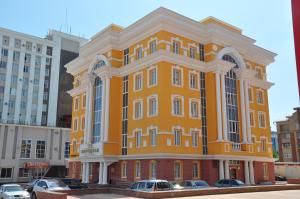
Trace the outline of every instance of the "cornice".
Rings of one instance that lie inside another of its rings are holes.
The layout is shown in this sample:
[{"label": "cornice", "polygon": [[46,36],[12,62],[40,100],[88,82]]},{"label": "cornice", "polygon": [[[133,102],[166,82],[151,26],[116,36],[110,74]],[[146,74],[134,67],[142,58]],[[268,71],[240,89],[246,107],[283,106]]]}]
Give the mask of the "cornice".
[{"label": "cornice", "polygon": [[250,84],[256,87],[257,87],[267,90],[271,88],[271,87],[275,84],[264,80],[263,80],[255,78],[254,78],[250,80]]}]

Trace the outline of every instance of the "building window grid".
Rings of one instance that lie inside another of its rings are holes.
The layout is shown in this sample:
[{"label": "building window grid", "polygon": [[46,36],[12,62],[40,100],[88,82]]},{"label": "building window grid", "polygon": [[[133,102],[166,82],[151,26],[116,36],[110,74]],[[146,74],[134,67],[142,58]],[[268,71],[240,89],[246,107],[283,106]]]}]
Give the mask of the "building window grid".
[{"label": "building window grid", "polygon": [[200,61],[205,61],[205,54],[204,45],[200,43],[199,46],[199,57]]},{"label": "building window grid", "polygon": [[128,76],[124,76],[123,79],[122,96],[123,101],[122,104],[122,155],[127,155],[127,143],[128,125]]},{"label": "building window grid", "polygon": [[124,60],[123,64],[125,65],[129,64],[129,48],[128,48],[124,50]]},{"label": "building window grid", "polygon": [[190,83],[189,85],[191,89],[198,89],[198,80],[197,82],[198,78],[198,74],[195,72],[190,72],[189,77],[189,83]]},{"label": "building window grid", "polygon": [[46,141],[38,140],[36,146],[36,158],[40,159],[44,159],[45,158],[46,150]]},{"label": "building window grid", "polygon": [[30,158],[31,156],[31,148],[32,140],[22,140],[21,147],[20,159],[21,158]]},{"label": "building window grid", "polygon": [[134,103],[134,118],[135,120],[142,119],[143,113],[143,104],[141,99],[137,100],[135,100]]},{"label": "building window grid", "polygon": [[263,112],[258,112],[258,120],[259,128],[266,128],[266,122],[265,113]]},{"label": "building window grid", "polygon": [[180,146],[181,144],[182,129],[174,129],[174,145],[176,146]]},{"label": "building window grid", "polygon": [[157,176],[157,162],[155,161],[151,161],[150,164],[150,176],[148,177],[153,178],[155,179]]},{"label": "building window grid", "polygon": [[151,146],[156,146],[157,138],[157,129],[155,128],[151,128],[150,130],[149,128],[150,143]]},{"label": "building window grid", "polygon": [[141,176],[141,162],[140,161],[136,161],[135,166],[135,178],[140,178]]},{"label": "building window grid", "polygon": [[157,113],[158,107],[157,107],[158,105],[157,96],[150,96],[148,99],[148,116],[151,117],[155,116],[159,113]]},{"label": "building window grid", "polygon": [[149,87],[157,85],[157,68],[155,67],[156,68],[152,68],[148,69],[148,87]]},{"label": "building window grid", "polygon": [[135,141],[136,148],[140,148],[142,143],[141,144],[142,140],[141,137],[142,139],[142,134],[141,130],[137,130],[135,133],[135,135],[136,143]]},{"label": "building window grid", "polygon": [[65,142],[65,146],[64,155],[65,158],[69,158],[70,156],[70,142],[66,141],[68,142]]},{"label": "building window grid", "polygon": [[200,101],[195,99],[190,99],[190,118],[196,119],[200,118]]},{"label": "building window grid", "polygon": [[199,163],[197,162],[193,162],[193,168],[192,173],[193,179],[195,179],[199,178]]},{"label": "building window grid", "polygon": [[201,116],[202,128],[201,126],[202,132],[202,148],[203,154],[207,154],[208,153],[207,140],[207,126],[206,109],[206,90],[205,86],[206,86],[205,78],[205,74],[204,72],[200,72],[200,92]]},{"label": "building window grid", "polygon": [[151,54],[155,52],[156,52],[157,48],[156,50],[157,46],[156,45],[156,40],[152,41],[150,43],[150,52]]},{"label": "building window grid", "polygon": [[12,178],[13,172],[13,168],[0,168],[0,179],[8,179]]},{"label": "building window grid", "polygon": [[143,49],[144,48],[140,47],[136,49],[136,58],[137,60],[142,58],[143,50]]},{"label": "building window grid", "polygon": [[172,70],[172,85],[179,86],[183,86],[182,82],[183,80],[183,72],[182,68],[173,67]]},{"label": "building window grid", "polygon": [[142,90],[143,86],[143,75],[141,71],[140,73],[136,73],[134,76],[134,91],[138,91]]},{"label": "building window grid", "polygon": [[172,47],[173,53],[178,54],[180,54],[180,43],[177,41],[173,41]]},{"label": "building window grid", "polygon": [[174,167],[174,178],[177,179],[181,179],[181,162],[177,161],[176,160]]},{"label": "building window grid", "polygon": [[194,47],[190,47],[189,50],[189,54],[190,58],[195,59],[196,57],[196,48]]},{"label": "building window grid", "polygon": [[194,147],[198,147],[199,143],[198,145],[199,135],[199,131],[194,130],[191,132],[192,138],[192,146]]},{"label": "building window grid", "polygon": [[94,94],[95,92],[94,99],[94,115],[93,134],[93,143],[97,143],[100,142],[100,138],[102,133],[101,131],[102,121],[102,117],[103,101],[102,96],[103,98],[103,84],[102,80],[98,77],[95,79]]}]

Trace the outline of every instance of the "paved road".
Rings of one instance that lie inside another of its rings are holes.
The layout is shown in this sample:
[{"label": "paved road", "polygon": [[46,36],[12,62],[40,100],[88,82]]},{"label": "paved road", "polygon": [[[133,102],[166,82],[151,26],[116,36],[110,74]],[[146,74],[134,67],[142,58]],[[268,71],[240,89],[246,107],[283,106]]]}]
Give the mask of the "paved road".
[{"label": "paved road", "polygon": [[[287,191],[280,191],[264,192],[246,193],[234,194],[214,195],[199,196],[187,197],[179,198],[182,199],[300,199],[300,190],[291,190]],[[120,195],[112,194],[91,194],[93,195],[77,196],[68,196],[68,199],[134,199],[133,197],[129,197]]]}]

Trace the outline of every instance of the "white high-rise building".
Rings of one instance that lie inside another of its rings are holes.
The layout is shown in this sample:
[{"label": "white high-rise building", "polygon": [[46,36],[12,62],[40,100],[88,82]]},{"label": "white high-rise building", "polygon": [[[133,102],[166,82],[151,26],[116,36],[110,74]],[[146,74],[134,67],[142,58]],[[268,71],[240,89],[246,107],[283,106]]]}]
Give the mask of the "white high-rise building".
[{"label": "white high-rise building", "polygon": [[72,78],[65,70],[64,65],[78,56],[80,46],[86,43],[86,39],[57,31],[51,30],[46,38],[42,38],[29,35],[2,28],[0,28],[0,47],[1,51],[0,62],[0,123],[8,123],[34,125],[56,126],[63,127],[70,127],[71,121],[72,98],[65,92],[72,87]]}]

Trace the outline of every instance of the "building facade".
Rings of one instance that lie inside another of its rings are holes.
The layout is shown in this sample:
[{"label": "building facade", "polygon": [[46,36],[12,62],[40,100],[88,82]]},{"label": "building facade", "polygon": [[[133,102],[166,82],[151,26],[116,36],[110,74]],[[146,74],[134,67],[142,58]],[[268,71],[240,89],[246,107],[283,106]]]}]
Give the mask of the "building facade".
[{"label": "building facade", "polygon": [[64,65],[73,59],[78,56],[79,47],[87,41],[83,38],[53,30],[45,38],[41,38],[1,28],[0,29],[0,47],[1,51],[0,64],[0,119],[1,123],[8,123],[32,125],[42,125],[53,126],[70,127],[71,123],[71,109],[72,98],[65,92],[71,89],[69,82],[73,81],[72,76],[65,71]]},{"label": "building facade", "polygon": [[51,173],[57,175],[61,174],[63,177],[66,173],[65,169],[66,163],[65,158],[69,158],[70,142],[69,143],[70,129],[66,128],[46,127],[9,124],[0,124],[0,131],[0,183],[21,182],[25,182],[32,178],[37,178],[43,176],[47,173]]},{"label": "building facade", "polygon": [[276,122],[277,126],[278,141],[279,149],[279,161],[282,162],[300,162],[300,108],[294,108],[295,112],[291,116],[287,117],[287,120],[281,121]]},{"label": "building facade", "polygon": [[277,132],[276,131],[272,131],[271,134],[272,146],[273,154],[277,154],[279,153],[278,140]]},{"label": "building facade", "polygon": [[241,179],[248,184],[252,184],[268,181],[274,182],[274,160],[272,156],[272,148],[267,91],[272,85],[266,78],[266,66],[274,61],[275,54],[255,45],[255,40],[244,36],[240,29],[212,17],[200,21],[195,21],[164,8],[159,8],[126,28],[115,25],[111,25],[95,35],[87,44],[80,48],[79,57],[66,65],[67,71],[74,76],[73,89],[68,92],[73,98],[72,125],[70,143],[69,176],[75,178],[80,178],[85,182],[104,184],[125,184],[142,179],[157,178],[172,181],[180,181],[188,179],[202,179],[214,184],[218,179],[229,178]]}]

